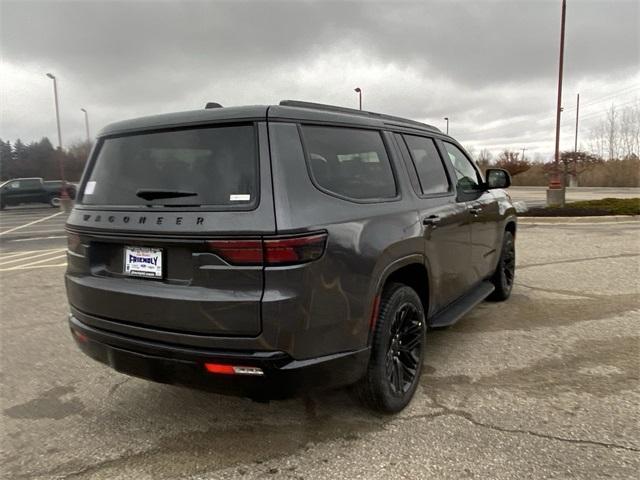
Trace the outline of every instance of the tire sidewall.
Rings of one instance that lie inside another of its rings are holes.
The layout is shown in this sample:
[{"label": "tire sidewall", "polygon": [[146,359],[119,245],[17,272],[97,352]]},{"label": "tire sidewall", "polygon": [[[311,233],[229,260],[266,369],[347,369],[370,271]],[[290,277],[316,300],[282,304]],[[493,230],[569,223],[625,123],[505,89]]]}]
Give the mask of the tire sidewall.
[{"label": "tire sidewall", "polygon": [[[376,325],[376,330],[373,342],[371,363],[373,367],[370,372],[371,381],[375,384],[380,404],[384,411],[391,412],[397,412],[403,409],[411,400],[418,386],[425,352],[426,326],[424,310],[420,299],[414,290],[407,286],[401,285],[394,285],[387,295],[383,295],[380,312]],[[387,377],[385,359],[390,339],[391,329],[395,314],[401,307],[407,303],[411,304],[419,313],[421,319],[423,339],[416,375],[412,386],[403,394],[399,396],[393,393]]]},{"label": "tire sidewall", "polygon": [[49,203],[51,207],[56,208],[60,207],[61,203],[61,199],[60,196],[54,195],[53,195],[49,197]]},{"label": "tire sidewall", "polygon": [[[514,238],[512,233],[506,230],[503,245],[503,249],[500,261],[500,280],[503,292],[507,297],[511,292],[513,286],[515,278],[511,280],[511,284],[508,283],[504,270],[505,253],[510,249],[514,250],[513,251],[514,263],[515,261],[515,251]],[[514,277],[515,275],[515,268],[514,270]]]}]

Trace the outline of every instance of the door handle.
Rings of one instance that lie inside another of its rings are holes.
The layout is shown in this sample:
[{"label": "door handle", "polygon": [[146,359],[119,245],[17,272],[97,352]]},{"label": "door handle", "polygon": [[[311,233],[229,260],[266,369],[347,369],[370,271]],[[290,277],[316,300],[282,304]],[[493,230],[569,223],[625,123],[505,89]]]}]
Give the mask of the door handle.
[{"label": "door handle", "polygon": [[480,207],[471,207],[469,210],[470,213],[475,216],[479,215],[482,211],[482,208]]},{"label": "door handle", "polygon": [[441,219],[440,216],[436,215],[430,215],[430,216],[423,218],[422,222],[424,226],[430,226],[434,227],[439,223]]}]

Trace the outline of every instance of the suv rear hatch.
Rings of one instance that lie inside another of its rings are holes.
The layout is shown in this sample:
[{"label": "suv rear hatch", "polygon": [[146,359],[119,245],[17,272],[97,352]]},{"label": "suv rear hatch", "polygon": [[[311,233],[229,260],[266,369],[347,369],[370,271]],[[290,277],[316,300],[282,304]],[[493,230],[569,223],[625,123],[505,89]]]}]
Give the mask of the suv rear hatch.
[{"label": "suv rear hatch", "polygon": [[[264,122],[180,128],[119,134],[100,139],[83,180],[81,196],[67,223],[69,234],[69,258],[67,274],[67,292],[72,309],[88,318],[100,317],[102,327],[106,321],[159,330],[200,335],[257,336],[261,330],[260,304],[264,288],[261,237],[275,233],[270,164]],[[244,255],[261,255],[251,261],[233,261],[234,245],[244,251]]]}]

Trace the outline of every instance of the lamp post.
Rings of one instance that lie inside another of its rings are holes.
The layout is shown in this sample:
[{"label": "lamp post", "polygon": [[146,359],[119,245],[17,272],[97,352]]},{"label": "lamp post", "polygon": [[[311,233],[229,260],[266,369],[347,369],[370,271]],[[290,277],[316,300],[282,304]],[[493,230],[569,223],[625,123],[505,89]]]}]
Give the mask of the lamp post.
[{"label": "lamp post", "polygon": [[87,142],[89,145],[90,141],[90,134],[88,117],[88,113],[86,109],[84,108],[79,109],[84,113],[85,126],[86,132],[86,136]]},{"label": "lamp post", "polygon": [[65,177],[62,147],[62,140],[60,123],[59,106],[57,84],[57,80],[55,76],[49,72],[45,75],[53,81],[54,97],[56,118],[58,141],[59,168],[62,185],[60,191],[60,204],[63,209],[66,210],[70,207],[70,199],[67,191]]},{"label": "lamp post", "polygon": [[358,87],[353,90],[358,93],[359,99],[359,110],[362,110],[362,91],[360,87]]},{"label": "lamp post", "polygon": [[562,107],[561,105],[562,101],[563,66],[564,52],[565,25],[566,11],[566,0],[562,0],[561,21],[560,46],[557,98],[556,121],[555,143],[554,164],[554,169],[549,184],[547,192],[547,204],[551,206],[564,206],[565,202],[565,186],[560,173],[560,151],[559,147],[560,137],[560,127]]},{"label": "lamp post", "polygon": [[57,128],[58,142],[58,148],[62,150],[62,143],[59,112],[59,107],[57,87],[57,80],[55,76],[51,73],[47,73],[46,76],[53,80],[54,96],[55,108]]},{"label": "lamp post", "polygon": [[448,117],[444,117],[444,119],[446,122],[446,133],[448,136],[449,132],[449,119]]}]

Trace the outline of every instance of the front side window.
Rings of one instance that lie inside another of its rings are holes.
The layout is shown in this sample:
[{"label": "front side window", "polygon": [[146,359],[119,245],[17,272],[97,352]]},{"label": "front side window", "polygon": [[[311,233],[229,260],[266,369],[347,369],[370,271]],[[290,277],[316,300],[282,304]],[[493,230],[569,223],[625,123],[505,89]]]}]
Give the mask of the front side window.
[{"label": "front side window", "polygon": [[7,186],[12,189],[19,189],[20,187],[20,182],[18,181],[14,181],[16,182],[12,182]]},{"label": "front side window", "polygon": [[102,142],[82,195],[82,203],[87,205],[168,206],[203,206],[244,207],[255,204],[258,193],[258,165],[254,127],[249,125],[166,131],[109,138]]},{"label": "front side window", "polygon": [[482,181],[477,171],[471,162],[461,150],[456,146],[447,142],[443,142],[448,155],[456,174],[457,182],[457,188],[462,191],[471,191],[479,189]]},{"label": "front side window", "polygon": [[433,194],[445,193],[449,191],[449,183],[443,163],[433,140],[429,138],[421,137],[410,135],[403,135],[409,149],[418,177],[422,193],[426,195]]},{"label": "front side window", "polygon": [[[22,181],[22,188],[29,189],[35,189],[40,188],[41,184],[40,180],[26,180]],[[20,186],[16,187],[14,188],[20,188],[18,187]]]},{"label": "front side window", "polygon": [[376,131],[337,127],[303,126],[302,130],[309,157],[310,169],[314,180],[320,188],[343,197],[359,200],[370,200],[396,197],[396,187],[390,162],[380,133]]}]

